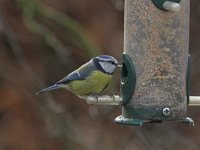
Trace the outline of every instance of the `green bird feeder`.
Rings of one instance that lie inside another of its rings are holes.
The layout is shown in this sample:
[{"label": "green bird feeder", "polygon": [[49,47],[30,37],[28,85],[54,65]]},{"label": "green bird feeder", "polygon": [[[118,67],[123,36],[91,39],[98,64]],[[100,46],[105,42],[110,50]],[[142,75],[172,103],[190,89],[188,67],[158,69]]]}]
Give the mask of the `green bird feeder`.
[{"label": "green bird feeder", "polygon": [[[175,1],[176,2],[180,2],[180,11],[163,11],[163,3],[166,1],[144,0],[125,0],[125,17],[124,50],[122,60],[123,68],[122,66],[121,86],[122,108],[122,115],[116,118],[115,121],[121,124],[126,124],[140,126],[146,122],[178,121],[185,123],[193,124],[193,120],[187,116],[187,111],[189,92],[189,49],[189,6],[190,2],[189,0]],[[172,4],[171,2],[168,7]]]},{"label": "green bird feeder", "polygon": [[122,105],[122,114],[114,119],[116,123],[128,125],[140,126],[144,123],[160,123],[164,121],[175,121],[192,125],[194,125],[193,119],[187,116],[187,106],[200,106],[200,96],[190,96],[189,89],[190,62],[189,49],[189,24],[190,0],[125,0],[125,6],[124,45],[124,50],[122,56],[121,87],[121,95],[102,95],[97,98],[90,96],[85,97],[88,104],[117,105]]}]

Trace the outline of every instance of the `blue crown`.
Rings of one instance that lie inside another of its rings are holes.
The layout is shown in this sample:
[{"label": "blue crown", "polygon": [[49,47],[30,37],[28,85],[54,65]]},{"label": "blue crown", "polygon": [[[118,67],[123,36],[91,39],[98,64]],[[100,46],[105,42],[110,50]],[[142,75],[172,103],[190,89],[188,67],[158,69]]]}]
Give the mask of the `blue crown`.
[{"label": "blue crown", "polygon": [[118,63],[116,59],[111,56],[107,55],[100,55],[96,57],[98,60],[103,61],[111,61],[115,63],[116,65]]}]

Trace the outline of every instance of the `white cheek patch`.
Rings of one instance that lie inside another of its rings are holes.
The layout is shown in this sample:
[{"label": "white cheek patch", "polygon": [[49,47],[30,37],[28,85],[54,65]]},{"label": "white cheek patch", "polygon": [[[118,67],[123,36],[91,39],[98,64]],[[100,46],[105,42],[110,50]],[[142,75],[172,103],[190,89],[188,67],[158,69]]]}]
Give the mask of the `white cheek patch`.
[{"label": "white cheek patch", "polygon": [[99,63],[105,72],[107,72],[111,74],[112,74],[115,69],[116,69],[116,65],[106,62],[99,62]]}]

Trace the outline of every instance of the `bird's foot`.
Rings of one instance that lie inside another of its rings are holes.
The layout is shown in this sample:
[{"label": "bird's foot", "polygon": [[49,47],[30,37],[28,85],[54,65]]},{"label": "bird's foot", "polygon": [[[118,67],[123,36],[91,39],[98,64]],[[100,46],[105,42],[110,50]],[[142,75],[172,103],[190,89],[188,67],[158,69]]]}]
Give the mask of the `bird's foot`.
[{"label": "bird's foot", "polygon": [[94,94],[89,95],[95,98],[98,103],[99,95],[96,93],[92,93]]},{"label": "bird's foot", "polygon": [[112,97],[114,103],[115,100],[115,97],[114,92],[110,92],[112,93],[108,95],[111,97]]}]

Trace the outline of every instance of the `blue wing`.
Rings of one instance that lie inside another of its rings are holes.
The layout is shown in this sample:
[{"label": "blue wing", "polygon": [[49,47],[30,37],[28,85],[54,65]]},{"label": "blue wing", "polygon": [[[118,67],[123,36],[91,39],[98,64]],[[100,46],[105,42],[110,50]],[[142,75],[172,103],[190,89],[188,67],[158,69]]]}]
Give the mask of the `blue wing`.
[{"label": "blue wing", "polygon": [[59,84],[65,84],[71,81],[76,80],[81,80],[85,79],[81,77],[78,72],[75,71],[71,73],[56,83]]},{"label": "blue wing", "polygon": [[71,81],[78,80],[83,80],[87,78],[91,73],[92,71],[96,70],[96,69],[93,63],[91,62],[89,62],[83,65],[79,68],[68,75],[62,79],[58,82],[56,83],[59,84],[65,84]]}]

